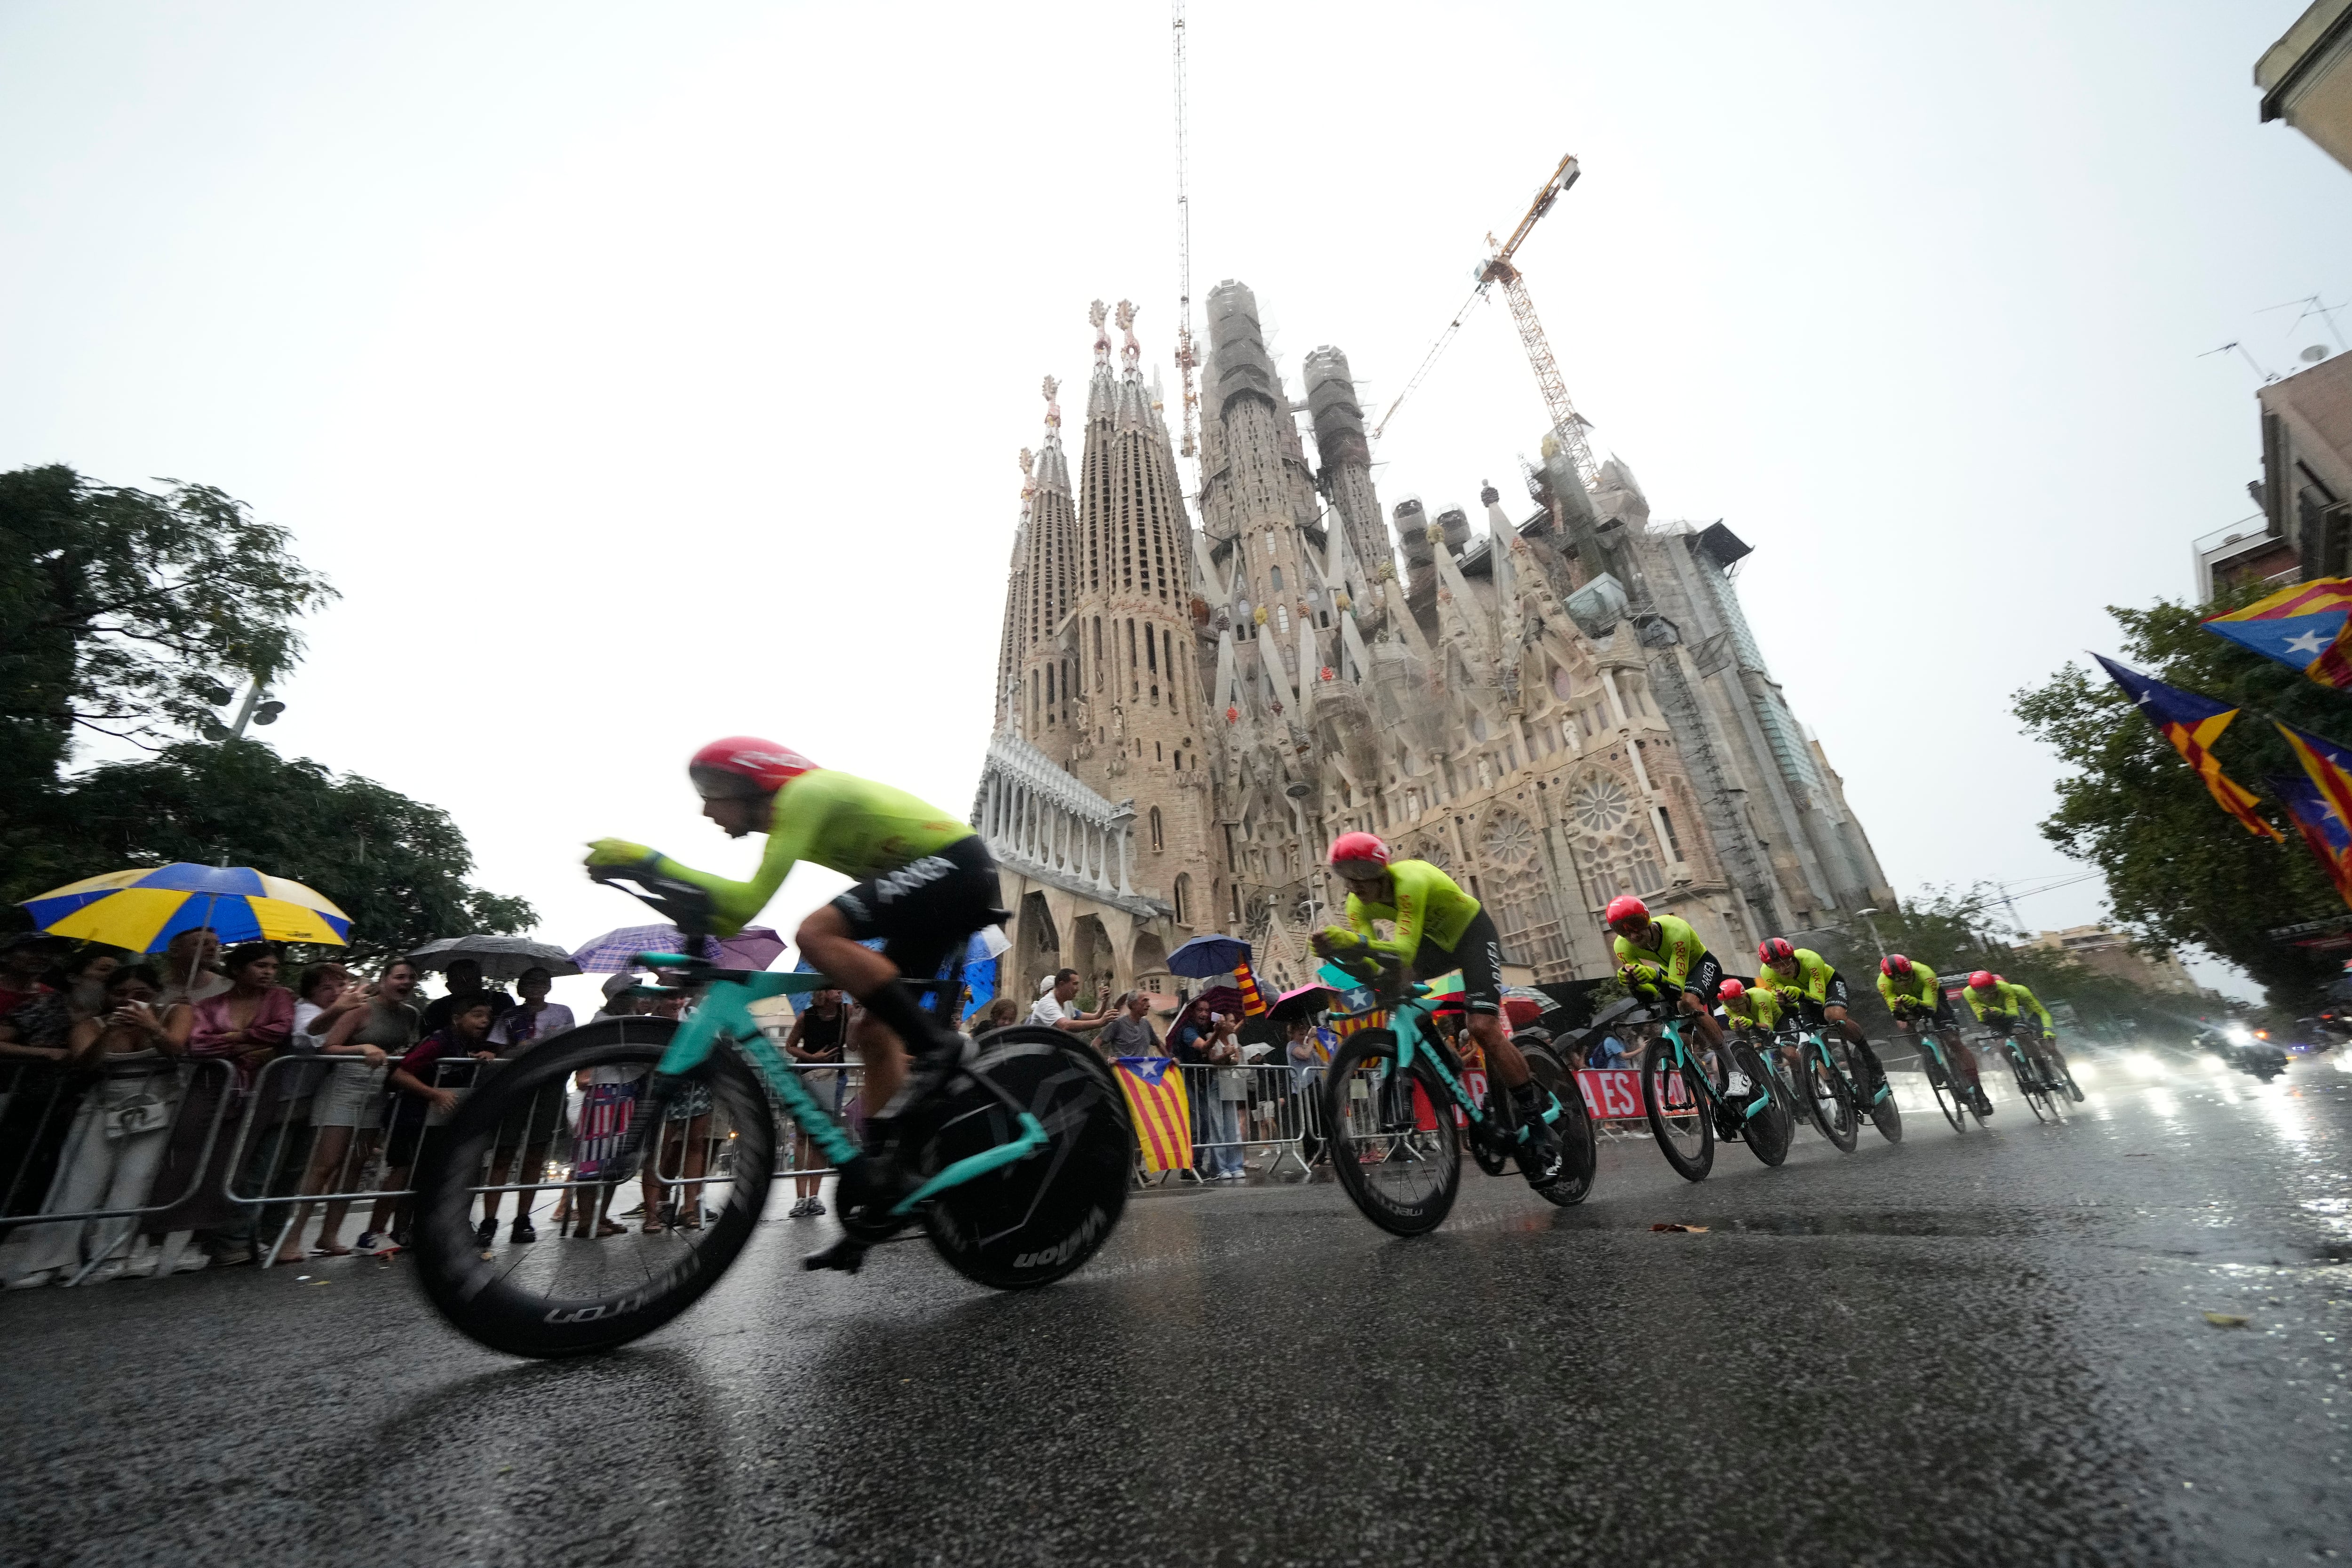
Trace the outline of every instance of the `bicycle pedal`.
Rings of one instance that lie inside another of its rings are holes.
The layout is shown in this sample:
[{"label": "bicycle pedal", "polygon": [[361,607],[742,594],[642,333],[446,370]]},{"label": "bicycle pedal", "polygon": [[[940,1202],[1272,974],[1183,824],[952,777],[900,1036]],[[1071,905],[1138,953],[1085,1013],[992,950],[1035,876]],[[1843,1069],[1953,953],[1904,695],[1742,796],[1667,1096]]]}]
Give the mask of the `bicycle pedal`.
[{"label": "bicycle pedal", "polygon": [[803,1261],[803,1268],[809,1271],[833,1269],[854,1274],[861,1268],[868,1248],[866,1245],[854,1237],[845,1236],[827,1247],[805,1256]]}]

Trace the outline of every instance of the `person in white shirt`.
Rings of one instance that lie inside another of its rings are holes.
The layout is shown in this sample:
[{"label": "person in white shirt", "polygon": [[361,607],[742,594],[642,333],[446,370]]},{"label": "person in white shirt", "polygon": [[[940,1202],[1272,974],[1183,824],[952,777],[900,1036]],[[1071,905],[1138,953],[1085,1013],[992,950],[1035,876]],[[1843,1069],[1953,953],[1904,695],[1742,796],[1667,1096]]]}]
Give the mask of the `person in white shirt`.
[{"label": "person in white shirt", "polygon": [[1041,993],[1028,1017],[1030,1023],[1056,1027],[1074,1033],[1087,1033],[1099,1028],[1112,1018],[1115,1009],[1108,1006],[1092,1015],[1084,1013],[1074,1001],[1079,984],[1077,971],[1066,967],[1059,970],[1041,986]]}]

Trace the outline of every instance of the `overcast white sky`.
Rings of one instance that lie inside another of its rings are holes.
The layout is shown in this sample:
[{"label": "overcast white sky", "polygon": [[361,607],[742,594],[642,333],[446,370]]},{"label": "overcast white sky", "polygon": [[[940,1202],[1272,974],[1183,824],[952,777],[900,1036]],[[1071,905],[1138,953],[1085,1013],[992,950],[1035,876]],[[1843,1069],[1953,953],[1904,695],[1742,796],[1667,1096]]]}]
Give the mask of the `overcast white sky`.
[{"label": "overcast white sky", "polygon": [[[1023,447],[1038,438],[1040,376],[1084,377],[1089,299],[1134,298],[1150,360],[1166,365],[1176,302],[1171,106],[1166,6],[93,5],[0,5],[0,467],[59,460],[111,483],[169,476],[217,484],[285,526],[346,596],[317,622],[272,742],[447,807],[472,839],[485,884],[531,897],[563,945],[636,918],[636,906],[579,879],[578,845],[612,832],[719,869],[750,862],[695,816],[681,762],[704,739],[750,731],[962,809],[977,782]],[[1254,285],[1288,375],[1314,345],[1339,343],[1381,408],[1465,295],[1486,231],[1505,232],[1564,150],[1586,173],[1519,256],[1574,398],[1666,517],[1721,518],[1756,548],[1742,585],[1769,659],[1824,743],[1898,889],[2068,872],[2038,835],[2054,765],[2009,716],[2009,694],[2114,636],[2101,606],[2190,592],[2189,538],[2245,515],[2259,462],[2252,371],[2210,348],[2238,338],[2273,369],[2327,332],[2278,302],[2352,294],[2352,175],[2257,110],[2250,68],[2302,5],[1291,5],[1197,0],[1191,12],[1194,294],[1231,276]],[[1487,477],[1511,493],[1546,417],[1500,302],[1473,321],[1378,451],[1382,497],[1471,503]],[[2096,918],[2095,883],[2021,905],[2037,926]],[[838,882],[803,870],[771,912],[783,929]],[[1933,712],[1942,766],[1906,740]]]}]

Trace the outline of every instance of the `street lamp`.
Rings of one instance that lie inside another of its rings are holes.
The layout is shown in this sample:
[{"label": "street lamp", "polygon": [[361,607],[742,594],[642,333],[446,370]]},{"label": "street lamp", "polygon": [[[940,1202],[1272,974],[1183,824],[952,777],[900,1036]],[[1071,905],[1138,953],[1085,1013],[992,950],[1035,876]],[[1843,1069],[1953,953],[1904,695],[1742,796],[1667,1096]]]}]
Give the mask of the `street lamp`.
[{"label": "street lamp", "polygon": [[1881,911],[1874,908],[1865,908],[1854,911],[1863,920],[1883,961],[1887,957],[1887,950],[1871,917]]}]

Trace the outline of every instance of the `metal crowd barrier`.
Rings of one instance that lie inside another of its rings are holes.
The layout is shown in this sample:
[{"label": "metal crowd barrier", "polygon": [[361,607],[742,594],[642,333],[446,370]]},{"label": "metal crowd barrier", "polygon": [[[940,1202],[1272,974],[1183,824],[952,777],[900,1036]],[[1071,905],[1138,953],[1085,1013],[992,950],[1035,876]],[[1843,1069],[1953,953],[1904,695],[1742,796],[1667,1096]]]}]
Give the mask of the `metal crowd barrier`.
[{"label": "metal crowd barrier", "polygon": [[[0,1268],[14,1274],[79,1266],[71,1282],[78,1283],[133,1241],[140,1229],[135,1221],[176,1208],[196,1194],[211,1163],[226,1119],[237,1109],[234,1064],[223,1058],[142,1060],[112,1060],[80,1073],[46,1062],[0,1062]],[[152,1190],[174,1149],[185,1180],[160,1199]],[[49,1250],[63,1254],[55,1264],[38,1261]]]}]

